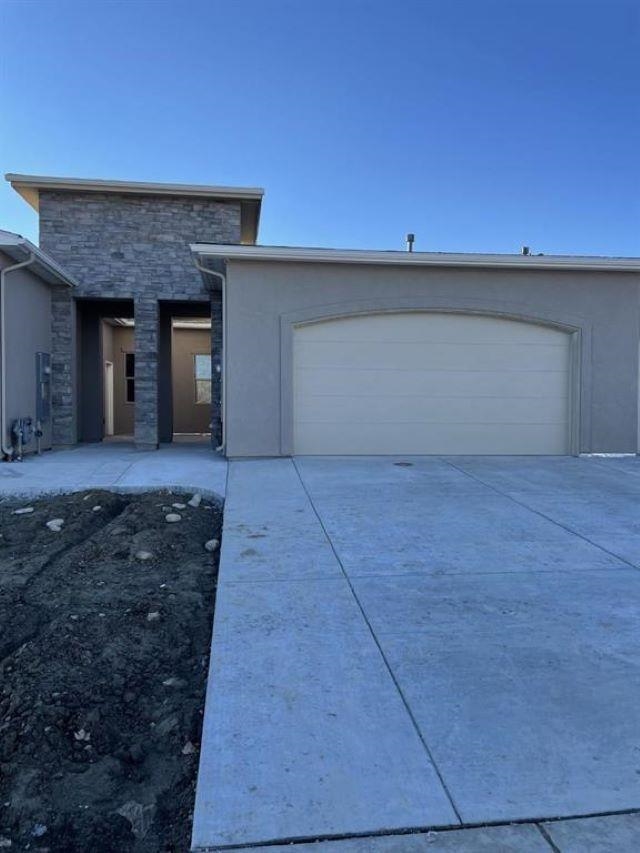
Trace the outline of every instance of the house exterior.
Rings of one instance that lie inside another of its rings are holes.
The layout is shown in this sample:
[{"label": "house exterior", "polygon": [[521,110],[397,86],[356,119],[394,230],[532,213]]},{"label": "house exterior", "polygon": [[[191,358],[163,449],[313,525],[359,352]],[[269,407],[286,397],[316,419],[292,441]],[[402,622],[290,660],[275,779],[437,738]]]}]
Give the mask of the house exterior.
[{"label": "house exterior", "polygon": [[[13,187],[40,212],[40,246],[77,282],[74,288],[54,283],[51,290],[52,436],[55,446],[109,438],[111,428],[125,436],[133,432],[137,446],[148,449],[185,433],[211,432],[212,442],[233,457],[303,454],[518,454],[636,453],[638,448],[640,259],[353,251],[258,246],[256,242],[262,195],[261,189],[111,182],[9,175]],[[209,337],[208,361],[202,338]]]},{"label": "house exterior", "polygon": [[636,453],[638,446],[639,260],[526,256],[346,251],[247,246],[192,246],[201,264],[225,262],[225,445],[229,456],[312,454],[568,454],[598,452]]},{"label": "house exterior", "polygon": [[39,246],[78,281],[72,295],[68,289],[53,287],[52,298],[53,442],[60,447],[80,441],[101,441],[104,437],[104,380],[100,328],[104,318],[130,319],[134,321],[135,365],[134,435],[138,448],[156,448],[159,442],[173,440],[171,357],[172,323],[178,317],[211,319],[212,397],[210,416],[213,443],[217,445],[221,437],[220,393],[221,327],[221,291],[213,276],[204,280],[196,268],[188,245],[197,238],[217,243],[242,244],[255,242],[263,193],[261,189],[83,180],[9,174],[7,180],[39,214]]}]

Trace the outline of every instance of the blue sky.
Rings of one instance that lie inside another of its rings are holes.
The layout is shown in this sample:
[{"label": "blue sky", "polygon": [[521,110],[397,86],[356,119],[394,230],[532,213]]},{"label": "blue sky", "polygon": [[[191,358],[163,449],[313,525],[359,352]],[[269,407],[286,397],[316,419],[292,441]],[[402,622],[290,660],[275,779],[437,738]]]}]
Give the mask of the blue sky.
[{"label": "blue sky", "polygon": [[[206,1],[0,0],[1,76],[0,168],[4,171],[86,177],[260,186],[265,187],[260,243],[402,249],[405,232],[416,232],[416,250],[513,252],[523,244],[545,253],[640,255],[640,4],[635,0],[310,0]],[[37,238],[36,215],[3,181],[0,190],[0,226]]]}]

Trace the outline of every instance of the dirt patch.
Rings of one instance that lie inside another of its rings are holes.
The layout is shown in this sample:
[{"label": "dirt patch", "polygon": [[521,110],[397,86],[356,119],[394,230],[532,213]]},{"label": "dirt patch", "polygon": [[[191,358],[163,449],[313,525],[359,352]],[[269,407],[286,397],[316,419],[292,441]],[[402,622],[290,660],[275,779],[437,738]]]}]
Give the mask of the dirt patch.
[{"label": "dirt patch", "polygon": [[[184,506],[191,496],[165,493],[122,495],[99,491],[25,502],[0,503],[0,850],[70,851],[188,851],[189,844],[219,552],[205,550],[205,543],[220,536],[222,508],[205,499],[198,507]],[[57,518],[65,520],[58,533],[46,525]],[[180,520],[169,524],[164,517],[170,512],[180,514]],[[33,512],[13,514],[18,507],[33,507]]]}]

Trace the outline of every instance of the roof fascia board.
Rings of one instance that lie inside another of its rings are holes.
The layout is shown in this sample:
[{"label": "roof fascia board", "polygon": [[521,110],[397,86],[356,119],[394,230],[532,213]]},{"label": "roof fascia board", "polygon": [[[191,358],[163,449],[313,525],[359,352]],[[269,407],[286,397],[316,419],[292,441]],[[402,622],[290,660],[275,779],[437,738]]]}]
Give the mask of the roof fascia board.
[{"label": "roof fascia board", "polygon": [[262,201],[264,189],[256,187],[238,187],[147,182],[136,182],[94,179],[69,178],[48,176],[39,176],[8,173],[5,178],[20,195],[37,209],[37,195],[40,190],[88,192],[105,192],[144,195],[165,195],[215,198],[229,200]]},{"label": "roof fascia board", "polygon": [[300,262],[410,266],[461,267],[523,269],[568,269],[640,272],[640,258],[624,258],[517,255],[438,253],[300,248],[222,245],[197,243],[191,245],[191,251],[201,257],[211,256],[227,260]]}]

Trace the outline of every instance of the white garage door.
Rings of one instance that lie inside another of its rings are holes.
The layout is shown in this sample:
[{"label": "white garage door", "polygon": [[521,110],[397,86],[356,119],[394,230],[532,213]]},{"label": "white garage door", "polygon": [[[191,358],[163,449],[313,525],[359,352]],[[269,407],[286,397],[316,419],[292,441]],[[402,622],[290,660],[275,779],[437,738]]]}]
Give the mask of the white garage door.
[{"label": "white garage door", "polygon": [[412,312],[361,316],[298,326],[294,332],[294,453],[303,454],[561,454],[569,453],[569,335],[559,330],[528,323],[476,315]]}]

